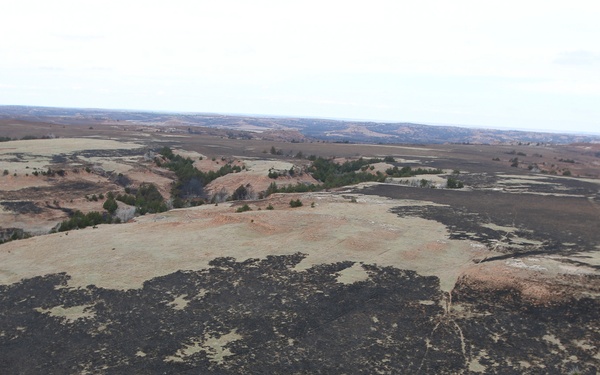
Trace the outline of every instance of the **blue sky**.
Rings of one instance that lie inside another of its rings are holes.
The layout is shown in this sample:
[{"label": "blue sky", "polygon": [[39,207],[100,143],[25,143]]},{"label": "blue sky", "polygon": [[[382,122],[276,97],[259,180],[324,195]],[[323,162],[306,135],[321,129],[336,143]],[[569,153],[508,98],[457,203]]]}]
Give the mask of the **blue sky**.
[{"label": "blue sky", "polygon": [[8,0],[3,2],[0,18],[0,104],[261,114],[374,120],[578,132],[600,132],[600,3],[596,1],[462,1],[324,1],[228,1],[63,1]]}]

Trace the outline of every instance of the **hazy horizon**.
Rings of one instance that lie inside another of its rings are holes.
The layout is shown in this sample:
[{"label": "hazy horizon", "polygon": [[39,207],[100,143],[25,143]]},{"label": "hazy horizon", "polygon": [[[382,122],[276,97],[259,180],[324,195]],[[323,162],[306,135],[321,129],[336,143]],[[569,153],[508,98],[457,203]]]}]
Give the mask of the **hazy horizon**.
[{"label": "hazy horizon", "polygon": [[290,3],[264,0],[250,2],[228,0],[220,2],[181,1],[171,4],[108,0],[100,3],[28,0],[13,3],[0,14],[0,32],[7,36],[0,41],[0,104],[14,105],[80,108],[131,108],[137,110],[198,113],[263,114],[273,116],[362,120],[380,122],[404,122],[437,125],[585,134],[598,134],[600,123],[600,3],[576,0],[567,4],[561,1],[495,2],[425,0],[421,2],[377,1],[361,5],[339,1]]},{"label": "hazy horizon", "polygon": [[345,122],[387,124],[406,124],[447,127],[454,127],[484,130],[512,131],[544,133],[578,135],[600,136],[600,131],[589,131],[591,132],[572,130],[556,130],[532,129],[508,127],[497,126],[493,127],[482,125],[472,125],[435,123],[413,122],[390,120],[342,118],[310,116],[281,115],[252,113],[236,113],[214,112],[175,111],[155,109],[123,108],[105,108],[83,107],[63,107],[33,106],[14,104],[0,104],[0,108],[4,106],[11,106],[35,108],[64,109],[78,110],[128,112],[142,112],[179,115],[212,115],[231,116],[261,118],[280,118],[295,119],[293,118],[335,121]]}]

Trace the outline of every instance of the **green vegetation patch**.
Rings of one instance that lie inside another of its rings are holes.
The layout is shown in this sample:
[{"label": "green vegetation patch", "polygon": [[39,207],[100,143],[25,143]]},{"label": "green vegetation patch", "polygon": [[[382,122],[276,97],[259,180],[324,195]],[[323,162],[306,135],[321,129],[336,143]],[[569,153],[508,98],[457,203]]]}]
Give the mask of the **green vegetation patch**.
[{"label": "green vegetation patch", "polygon": [[110,215],[106,213],[102,213],[95,211],[90,212],[85,214],[77,210],[72,215],[69,219],[62,222],[61,223],[58,229],[58,232],[62,232],[77,229],[81,229],[85,228],[89,226],[94,226],[100,224],[106,224],[116,222]]},{"label": "green vegetation patch", "polygon": [[244,205],[238,208],[237,208],[236,212],[239,213],[250,211],[252,211],[248,204],[244,204]]},{"label": "green vegetation patch", "polygon": [[436,174],[434,175],[445,173],[440,169],[429,169],[419,168],[413,169],[409,166],[406,166],[399,169],[396,165],[395,167],[386,169],[386,174],[391,177],[410,177],[419,175]]},{"label": "green vegetation patch", "polygon": [[[154,184],[141,184],[135,195],[127,194],[118,194],[115,199],[129,205],[136,207],[136,212],[141,215],[148,213],[157,213],[167,211],[168,209],[164,199]],[[110,202],[109,205],[113,205]],[[105,207],[105,209],[109,209]]]},{"label": "green vegetation patch", "polygon": [[174,172],[177,176],[177,180],[173,185],[171,192],[174,208],[183,207],[188,203],[195,198],[205,198],[204,187],[215,179],[231,173],[241,172],[242,168],[228,163],[216,171],[203,172],[194,167],[192,158],[185,158],[179,155],[175,155],[169,147],[163,147],[159,152],[168,162],[162,163],[159,158],[154,159],[157,165],[168,169]]},{"label": "green vegetation patch", "polygon": [[303,203],[299,200],[301,199],[298,199],[294,200],[290,200],[289,204],[290,206],[290,207],[294,208],[303,206]]}]

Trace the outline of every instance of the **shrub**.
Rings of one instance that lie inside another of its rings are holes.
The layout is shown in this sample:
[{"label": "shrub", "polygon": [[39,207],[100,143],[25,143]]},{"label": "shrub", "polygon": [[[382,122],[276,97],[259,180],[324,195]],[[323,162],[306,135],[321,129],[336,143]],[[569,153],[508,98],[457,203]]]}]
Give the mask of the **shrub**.
[{"label": "shrub", "polygon": [[141,184],[137,192],[136,197],[135,204],[138,212],[143,215],[146,213],[154,213],[167,211],[167,208],[164,199],[154,184]]},{"label": "shrub", "polygon": [[248,190],[244,185],[240,185],[234,192],[232,195],[232,200],[244,200],[249,199],[250,192]]},{"label": "shrub", "polygon": [[159,150],[159,154],[166,158],[166,159],[171,160],[175,157],[174,153],[172,151],[168,146],[164,146],[163,148]]},{"label": "shrub", "polygon": [[459,189],[464,187],[464,186],[463,182],[454,178],[450,177],[447,180],[447,188],[452,189]]},{"label": "shrub", "polygon": [[290,200],[290,207],[294,208],[303,206],[302,202],[298,199],[294,200]]},{"label": "shrub", "polygon": [[115,199],[129,205],[136,207],[136,211],[140,214],[143,215],[147,213],[155,213],[167,211],[167,207],[165,203],[164,199],[154,184],[142,184],[137,191],[135,196],[128,194],[123,195],[119,194]]},{"label": "shrub", "polygon": [[115,200],[114,197],[109,197],[105,202],[104,201],[103,208],[108,211],[111,215],[115,213],[118,207],[118,205]]},{"label": "shrub", "polygon": [[398,177],[402,178],[405,177],[409,177],[417,175],[428,174],[440,174],[444,172],[440,169],[425,169],[421,168],[413,169],[409,165],[399,169],[398,167],[388,168],[385,173],[391,177]]},{"label": "shrub", "polygon": [[185,203],[184,200],[179,197],[176,197],[172,200],[172,204],[173,208],[181,208],[185,207]]},{"label": "shrub", "polygon": [[247,205],[249,204],[244,204],[244,205],[240,207],[235,211],[238,213],[240,213],[249,211],[253,210]]},{"label": "shrub", "polygon": [[274,210],[274,206],[273,208],[272,204],[270,204],[265,208],[268,210]]},{"label": "shrub", "polygon": [[111,223],[112,219],[110,216],[94,211],[84,214],[80,211],[75,211],[71,217],[71,218],[62,222],[57,230],[60,232],[66,231],[74,229],[84,228],[88,226],[93,226],[104,223]]}]

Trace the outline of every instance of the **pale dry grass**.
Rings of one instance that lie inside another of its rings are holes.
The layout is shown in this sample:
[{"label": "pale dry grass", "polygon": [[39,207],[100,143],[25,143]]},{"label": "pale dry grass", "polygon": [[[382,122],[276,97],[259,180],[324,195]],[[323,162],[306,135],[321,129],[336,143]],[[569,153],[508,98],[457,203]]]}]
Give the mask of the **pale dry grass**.
[{"label": "pale dry grass", "polygon": [[[6,284],[16,282],[23,278],[65,271],[72,277],[69,286],[85,286],[91,284],[103,287],[120,289],[139,288],[145,280],[180,270],[206,268],[209,261],[217,257],[230,256],[240,261],[250,258],[262,258],[268,255],[287,255],[300,252],[308,255],[296,268],[298,271],[319,264],[343,261],[353,261],[414,270],[423,275],[434,275],[440,277],[442,290],[448,291],[452,289],[458,276],[471,264],[471,260],[490,254],[487,250],[470,246],[468,242],[449,240],[446,228],[437,222],[416,218],[400,218],[388,211],[398,202],[368,196],[363,203],[353,203],[338,195],[327,193],[293,195],[302,200],[306,206],[293,209],[289,208],[290,195],[277,195],[268,201],[258,202],[254,211],[239,214],[229,204],[209,205],[141,217],[131,223],[118,225],[107,225],[12,242],[0,247],[0,282]],[[345,279],[361,278],[362,269],[354,268],[343,273]],[[257,210],[258,206],[266,206],[269,202],[276,206],[274,211]],[[315,202],[315,208],[310,207],[310,202]]]},{"label": "pale dry grass", "polygon": [[0,143],[0,155],[16,153],[23,153],[44,156],[51,156],[61,154],[70,154],[77,151],[92,150],[103,150],[132,149],[141,148],[141,145],[129,142],[124,142],[112,140],[85,138],[57,138],[53,139],[21,140]]}]

